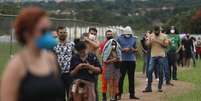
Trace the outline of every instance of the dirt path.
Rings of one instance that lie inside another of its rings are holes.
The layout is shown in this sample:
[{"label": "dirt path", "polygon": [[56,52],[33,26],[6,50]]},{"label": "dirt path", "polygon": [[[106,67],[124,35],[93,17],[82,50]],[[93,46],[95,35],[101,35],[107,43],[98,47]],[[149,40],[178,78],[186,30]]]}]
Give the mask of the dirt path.
[{"label": "dirt path", "polygon": [[[167,97],[172,96],[176,96],[192,91],[194,87],[193,86],[192,84],[180,81],[173,81],[171,82],[175,85],[173,86],[168,86],[164,85],[163,88],[163,92],[161,93],[157,92],[157,83],[159,83],[155,80],[152,85],[153,92],[151,93],[142,93],[142,89],[143,91],[146,85],[145,77],[142,74],[138,73],[136,75],[136,80],[137,80],[139,84],[136,89],[136,96],[140,98],[141,99],[136,101],[165,101],[166,98],[167,100]],[[128,94],[124,94],[122,100],[123,101],[134,101],[136,100],[129,100],[128,98]]]}]

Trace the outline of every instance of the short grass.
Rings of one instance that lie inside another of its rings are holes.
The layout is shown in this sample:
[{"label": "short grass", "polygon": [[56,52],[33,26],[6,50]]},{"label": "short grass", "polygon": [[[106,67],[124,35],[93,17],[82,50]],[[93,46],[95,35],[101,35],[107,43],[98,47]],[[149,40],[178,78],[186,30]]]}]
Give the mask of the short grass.
[{"label": "short grass", "polygon": [[183,81],[189,82],[195,85],[195,89],[193,91],[180,96],[177,96],[169,97],[168,101],[201,101],[201,61],[198,61],[197,64],[198,65],[194,68],[190,70],[187,70],[179,72],[178,76],[179,76],[178,78]]},{"label": "short grass", "polygon": [[7,62],[11,56],[11,54],[14,54],[19,48],[20,47],[15,44],[4,43],[0,43],[0,74],[1,74]]}]

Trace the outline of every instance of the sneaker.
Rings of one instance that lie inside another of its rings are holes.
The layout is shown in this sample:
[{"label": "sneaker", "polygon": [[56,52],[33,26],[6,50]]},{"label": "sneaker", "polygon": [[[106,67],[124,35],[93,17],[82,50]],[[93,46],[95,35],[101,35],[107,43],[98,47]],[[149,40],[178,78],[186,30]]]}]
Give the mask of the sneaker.
[{"label": "sneaker", "polygon": [[133,99],[138,100],[139,98],[135,96],[130,96],[130,99]]},{"label": "sneaker", "polygon": [[173,86],[175,85],[169,82],[167,82],[166,85],[169,86]]},{"label": "sneaker", "polygon": [[146,78],[146,83],[148,80],[148,78]]},{"label": "sneaker", "polygon": [[162,89],[158,89],[158,92],[163,92],[163,90]]},{"label": "sneaker", "polygon": [[152,89],[150,89],[147,88],[141,92],[145,93],[152,92]]},{"label": "sneaker", "polygon": [[121,94],[120,94],[116,96],[117,101],[118,100],[121,100]]},{"label": "sneaker", "polygon": [[107,97],[106,93],[103,93],[102,96],[103,96],[102,101],[107,101]]}]

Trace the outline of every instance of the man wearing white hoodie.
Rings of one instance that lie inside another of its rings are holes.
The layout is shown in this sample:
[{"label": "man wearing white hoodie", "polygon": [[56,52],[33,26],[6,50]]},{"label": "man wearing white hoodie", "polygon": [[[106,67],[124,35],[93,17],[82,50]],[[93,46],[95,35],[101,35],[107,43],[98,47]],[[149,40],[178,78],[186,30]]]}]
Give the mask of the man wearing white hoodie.
[{"label": "man wearing white hoodie", "polygon": [[135,53],[137,52],[137,45],[136,47],[137,39],[132,35],[133,33],[131,27],[126,27],[123,34],[117,39],[118,43],[119,43],[122,49],[121,51],[122,53],[122,63],[120,68],[121,76],[119,82],[119,94],[118,99],[121,99],[121,95],[123,92],[123,84],[126,73],[128,74],[129,83],[129,87],[130,99],[140,99],[135,96],[135,75],[136,61],[136,57]]}]

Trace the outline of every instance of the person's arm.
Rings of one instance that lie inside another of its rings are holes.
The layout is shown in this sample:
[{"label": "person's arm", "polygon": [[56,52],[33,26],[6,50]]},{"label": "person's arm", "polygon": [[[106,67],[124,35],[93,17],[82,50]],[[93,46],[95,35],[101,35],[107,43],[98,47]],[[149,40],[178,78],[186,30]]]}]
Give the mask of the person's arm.
[{"label": "person's arm", "polygon": [[83,66],[84,68],[84,64],[79,64],[76,66],[75,67],[70,73],[72,75],[76,75],[82,68]]},{"label": "person's arm", "polygon": [[[127,48],[121,48],[121,51],[123,52],[127,52],[131,49]],[[120,36],[117,40],[117,42],[121,45],[119,46],[123,47],[121,44],[120,38],[121,38]]]},{"label": "person's arm", "polygon": [[[137,52],[138,50],[136,45],[136,41],[133,43],[133,47],[132,48],[130,48],[130,50],[131,52]],[[135,39],[136,40],[136,39]]]},{"label": "person's arm", "polygon": [[95,40],[93,41],[87,38],[85,38],[85,41],[89,42],[93,47],[98,49],[99,45],[99,41]]},{"label": "person's arm", "polygon": [[145,45],[150,46],[151,46],[152,42],[152,40],[151,36],[152,35],[148,36],[147,41],[146,39]]},{"label": "person's arm", "polygon": [[165,36],[164,40],[162,41],[158,41],[160,40],[153,39],[153,41],[159,44],[163,47],[167,47],[169,44],[169,39]]},{"label": "person's arm", "polygon": [[100,68],[90,64],[85,64],[85,65],[88,69],[94,73],[100,73],[101,71],[101,69]]},{"label": "person's arm", "polygon": [[13,57],[13,58],[9,64],[7,66],[4,72],[3,76],[1,80],[1,95],[0,97],[1,101],[18,101],[19,95],[19,89],[21,81],[26,72],[20,58],[19,57],[21,56],[15,56],[17,57]]},{"label": "person's arm", "polygon": [[59,72],[59,67],[57,62],[55,54],[54,54],[51,52],[50,51],[47,55],[47,57],[49,61],[49,63],[55,75],[55,77],[58,77],[58,72],[59,74],[58,70]]},{"label": "person's arm", "polygon": [[143,39],[141,41],[142,51],[145,53],[147,53],[147,50],[145,49],[146,41],[147,40]]},{"label": "person's arm", "polygon": [[177,53],[181,50],[182,46],[182,43],[180,37],[178,37],[178,44],[177,42],[178,45],[178,49],[177,47],[176,53]]},{"label": "person's arm", "polygon": [[106,65],[108,63],[112,63],[117,61],[117,58],[113,58],[111,59],[107,59],[109,60],[105,61]]},{"label": "person's arm", "polygon": [[89,66],[87,66],[89,70],[90,70],[94,73],[101,73],[102,69],[101,71],[101,66],[99,61],[96,55],[94,55],[93,58],[94,59],[93,62],[94,64],[93,65],[89,64],[86,64]]}]

